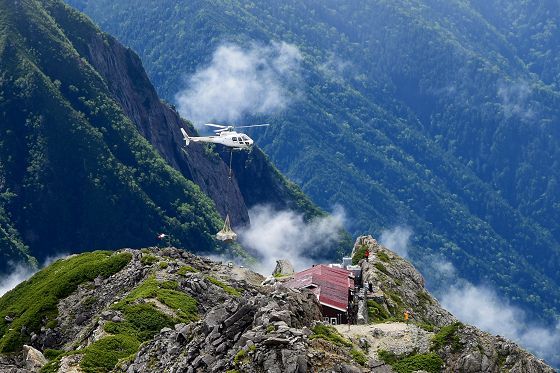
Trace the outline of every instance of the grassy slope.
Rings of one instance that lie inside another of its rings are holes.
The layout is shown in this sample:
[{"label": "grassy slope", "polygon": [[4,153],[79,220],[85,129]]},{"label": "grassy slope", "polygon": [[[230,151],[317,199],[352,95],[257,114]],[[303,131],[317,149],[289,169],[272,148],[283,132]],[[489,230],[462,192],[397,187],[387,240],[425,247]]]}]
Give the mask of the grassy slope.
[{"label": "grassy slope", "polygon": [[[73,293],[79,285],[88,281],[92,281],[99,276],[106,278],[119,271],[130,261],[131,255],[127,253],[113,254],[109,252],[94,252],[79,255],[65,260],[59,260],[47,268],[41,271],[0,298],[0,348],[0,352],[9,352],[21,349],[22,344],[27,342],[32,332],[39,332],[42,326],[52,327],[56,325],[56,318],[58,314],[57,305],[58,301]],[[28,330],[25,334],[21,332],[23,326]],[[5,316],[12,318],[12,322],[6,321]]]}]

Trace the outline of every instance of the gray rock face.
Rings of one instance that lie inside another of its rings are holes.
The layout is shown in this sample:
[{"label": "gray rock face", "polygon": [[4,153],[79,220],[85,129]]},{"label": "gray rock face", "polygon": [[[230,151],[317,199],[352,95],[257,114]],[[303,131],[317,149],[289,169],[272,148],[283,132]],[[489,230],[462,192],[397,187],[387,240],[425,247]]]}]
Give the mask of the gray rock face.
[{"label": "gray rock face", "polygon": [[25,358],[25,366],[27,370],[34,371],[39,371],[48,361],[41,352],[33,347],[27,345],[23,345],[23,350]]},{"label": "gray rock face", "polygon": [[379,245],[375,239],[370,236],[364,236],[357,239],[353,253],[362,245],[366,245],[370,251],[369,261],[361,260],[363,282],[372,284],[372,292],[367,291],[367,297],[384,307],[387,312],[392,312],[396,318],[402,318],[404,309],[412,312],[411,321],[424,322],[439,327],[448,325],[458,320],[441,306],[438,301],[425,289],[423,276],[407,261],[386,248]]},{"label": "gray rock face", "polygon": [[[370,252],[369,261],[362,260],[361,264],[363,272],[364,283],[372,283],[372,291],[367,293],[367,297],[375,302],[394,317],[402,319],[404,310],[412,311],[410,322],[433,325],[436,331],[441,327],[458,322],[456,318],[446,310],[442,308],[438,301],[424,288],[424,280],[420,273],[407,261],[381,245],[371,236],[358,237],[352,253],[357,251],[359,247],[366,245]],[[502,338],[485,333],[471,326],[464,326],[460,324],[456,334],[459,339],[459,344],[455,347],[449,344],[436,351],[445,362],[444,372],[497,372],[501,371],[516,372],[553,372],[554,370],[538,359],[515,344]],[[415,350],[425,350],[430,341],[422,338],[416,338]]]},{"label": "gray rock face", "polygon": [[521,349],[514,343],[499,337],[481,331],[471,326],[463,326],[458,333],[460,346],[459,350],[448,346],[438,351],[446,363],[445,372],[460,372],[471,373],[480,372],[485,373],[506,371],[519,373],[554,372],[554,370],[548,366],[541,360]]},{"label": "gray rock face", "polygon": [[273,272],[273,276],[286,276],[294,274],[294,269],[292,265],[289,261],[284,259],[281,259],[276,261],[276,266]]},{"label": "gray rock face", "polygon": [[[338,332],[347,338],[346,342],[338,343],[315,334],[322,318],[320,305],[312,292],[284,288],[281,284],[261,286],[247,273],[174,248],[152,249],[140,251],[127,249],[132,255],[130,263],[119,272],[108,278],[99,278],[79,286],[75,292],[59,302],[56,327],[43,329],[31,338],[31,345],[18,354],[0,355],[0,372],[35,372],[46,362],[38,350],[52,348],[77,352],[110,335],[103,327],[109,322],[117,323],[127,322],[125,313],[113,306],[150,277],[161,283],[172,283],[175,290],[191,295],[197,302],[199,320],[187,324],[183,323],[161,328],[154,338],[144,343],[134,357],[121,363],[115,370],[129,373],[140,372],[222,372],[230,370],[252,373],[271,372],[393,372],[392,368],[380,360],[376,350],[381,349],[403,355],[428,352],[434,349],[432,339],[439,327],[456,320],[424,292],[421,276],[404,260],[376,244],[372,238],[365,238],[371,247],[372,255],[370,263],[362,263],[365,276],[371,281],[376,281],[376,299],[385,307],[408,307],[415,313],[413,320],[435,325],[435,332],[428,332],[415,325],[395,322],[352,326],[352,331],[346,326],[337,326]],[[551,373],[553,369],[507,340],[484,333],[473,327],[461,326],[456,331],[457,343],[447,343],[434,350],[445,362],[444,372],[512,372]],[[65,356],[60,361],[59,372],[80,372],[79,365],[83,355],[78,353]],[[352,350],[362,351],[366,359],[361,366],[354,359]],[[148,296],[135,301],[165,306]],[[152,264],[141,263],[144,254],[156,257]],[[385,267],[376,266],[378,258]],[[169,307],[166,312],[175,312]]]},{"label": "gray rock face", "polygon": [[107,82],[108,87],[125,112],[144,136],[174,168],[193,181],[214,201],[218,210],[224,218],[228,212],[234,226],[244,225],[249,222],[247,208],[237,183],[230,180],[228,167],[218,155],[209,156],[202,144],[192,144],[184,150],[180,128],[182,127],[192,134],[192,130],[180,117],[178,113],[160,101],[154,88],[148,78],[137,55],[131,50],[124,47],[110,36],[92,33],[92,40],[88,40],[82,53]]},{"label": "gray rock face", "polygon": [[246,372],[306,372],[309,364],[306,354],[309,342],[300,329],[305,325],[309,325],[320,318],[319,306],[312,293],[300,292],[278,287],[278,289],[264,289],[256,294],[238,299],[229,299],[226,303],[218,305],[208,312],[203,320],[167,333],[163,333],[141,349],[135,360],[126,367],[126,372],[190,371],[220,372],[230,369],[236,369]]}]

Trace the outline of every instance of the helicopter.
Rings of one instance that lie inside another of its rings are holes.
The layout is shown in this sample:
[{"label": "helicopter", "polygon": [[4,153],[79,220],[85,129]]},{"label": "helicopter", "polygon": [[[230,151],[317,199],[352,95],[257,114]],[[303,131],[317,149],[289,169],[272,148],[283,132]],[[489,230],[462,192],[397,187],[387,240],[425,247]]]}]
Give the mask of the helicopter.
[{"label": "helicopter", "polygon": [[190,137],[182,127],[181,130],[186,147],[191,142],[200,142],[221,144],[233,150],[243,150],[248,149],[252,146],[254,142],[250,137],[243,133],[236,132],[235,129],[240,128],[261,127],[271,125],[269,124],[261,124],[245,126],[221,125],[219,124],[207,123],[206,126],[218,128],[219,129],[213,131],[218,135],[212,136]]}]

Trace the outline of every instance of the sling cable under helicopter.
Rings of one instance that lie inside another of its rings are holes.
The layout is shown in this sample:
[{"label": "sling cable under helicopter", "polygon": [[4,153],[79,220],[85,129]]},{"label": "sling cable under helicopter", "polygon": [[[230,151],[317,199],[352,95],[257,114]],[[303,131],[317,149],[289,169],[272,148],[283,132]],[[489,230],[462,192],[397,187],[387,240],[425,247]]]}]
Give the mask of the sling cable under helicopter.
[{"label": "sling cable under helicopter", "polygon": [[[249,150],[252,146],[254,142],[248,135],[235,131],[235,129],[239,128],[262,127],[271,125],[269,124],[262,124],[243,126],[224,125],[209,123],[205,126],[219,128],[213,131],[218,135],[210,136],[190,137],[185,130],[181,128],[182,135],[185,142],[185,146],[188,146],[192,142],[196,142],[220,144],[230,149],[229,172],[229,180],[232,181],[232,165],[233,151]],[[228,243],[235,241],[237,239],[237,235],[231,227],[229,214],[226,215],[223,228],[216,235],[216,239],[223,242]]]}]

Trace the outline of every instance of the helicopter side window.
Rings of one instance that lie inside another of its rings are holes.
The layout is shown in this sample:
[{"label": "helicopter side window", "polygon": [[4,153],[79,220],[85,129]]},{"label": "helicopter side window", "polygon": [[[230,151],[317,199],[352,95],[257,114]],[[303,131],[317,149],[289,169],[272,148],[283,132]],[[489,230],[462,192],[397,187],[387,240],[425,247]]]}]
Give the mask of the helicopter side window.
[{"label": "helicopter side window", "polygon": [[237,137],[234,137],[231,139],[235,142],[237,142]]}]

